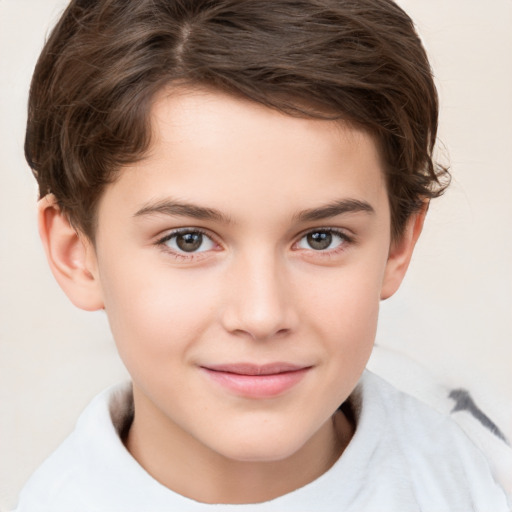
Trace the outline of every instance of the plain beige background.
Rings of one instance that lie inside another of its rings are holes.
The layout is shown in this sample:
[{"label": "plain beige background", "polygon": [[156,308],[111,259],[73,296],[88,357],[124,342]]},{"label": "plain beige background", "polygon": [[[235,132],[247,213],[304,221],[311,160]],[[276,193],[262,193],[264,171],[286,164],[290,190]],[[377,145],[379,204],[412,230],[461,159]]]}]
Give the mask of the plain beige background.
[{"label": "plain beige background", "polygon": [[[512,436],[512,0],[400,0],[401,4],[415,20],[430,55],[441,98],[440,137],[451,162],[454,180],[450,191],[431,206],[425,231],[401,292],[383,305],[377,342],[420,363],[443,383],[470,388],[480,405],[497,420],[502,430]],[[65,0],[0,0],[0,429],[0,510],[7,510],[15,504],[18,491],[31,472],[63,439],[90,398],[104,387],[127,377],[116,353],[103,313],[85,313],[75,309],[59,290],[47,268],[37,234],[35,217],[36,187],[23,157],[25,106],[31,73],[49,26],[56,20]]]}]

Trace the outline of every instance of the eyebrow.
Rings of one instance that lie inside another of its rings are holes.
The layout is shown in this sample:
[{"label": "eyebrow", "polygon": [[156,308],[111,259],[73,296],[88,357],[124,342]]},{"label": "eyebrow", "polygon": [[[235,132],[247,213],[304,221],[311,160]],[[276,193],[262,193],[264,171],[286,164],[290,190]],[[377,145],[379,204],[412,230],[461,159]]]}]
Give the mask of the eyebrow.
[{"label": "eyebrow", "polygon": [[375,212],[374,208],[367,202],[355,199],[343,199],[332,202],[325,206],[302,211],[295,215],[295,218],[300,222],[306,222],[322,220],[338,216],[342,214],[364,212],[370,214],[374,214]]},{"label": "eyebrow", "polygon": [[189,217],[201,220],[212,220],[229,224],[231,219],[218,210],[200,206],[184,202],[179,202],[167,199],[156,202],[146,204],[134,214],[134,217],[146,216],[147,215],[161,214],[170,216]]},{"label": "eyebrow", "polygon": [[[216,209],[200,206],[184,202],[179,202],[168,199],[146,204],[135,213],[133,217],[138,217],[159,214],[171,216],[189,217],[201,220],[212,220],[224,223],[231,223],[231,219],[220,211]],[[304,210],[294,215],[294,220],[301,222],[308,222],[322,220],[334,217],[342,214],[363,212],[371,214],[375,213],[374,208],[368,203],[364,201],[353,199],[342,199],[317,208]]]}]

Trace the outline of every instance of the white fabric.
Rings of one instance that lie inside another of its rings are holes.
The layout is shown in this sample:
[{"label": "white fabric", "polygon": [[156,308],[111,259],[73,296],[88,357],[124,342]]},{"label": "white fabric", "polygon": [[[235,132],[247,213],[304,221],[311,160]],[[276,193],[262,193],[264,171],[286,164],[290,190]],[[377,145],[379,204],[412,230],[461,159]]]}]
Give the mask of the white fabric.
[{"label": "white fabric", "polygon": [[[381,346],[375,345],[367,367],[373,372],[382,377],[398,389],[411,395],[444,415],[449,415],[458,424],[471,440],[484,454],[498,483],[502,486],[509,497],[509,503],[512,503],[512,448],[509,443],[511,438],[507,440],[502,439],[479,421],[467,410],[458,410],[455,406],[455,400],[449,397],[454,388],[459,388],[458,379],[449,378],[445,375],[434,377],[428,369],[404,354]],[[482,409],[498,427],[509,425],[504,434],[510,436],[510,404],[499,395],[481,392],[478,380],[473,387],[469,382],[468,391],[478,397],[478,404]],[[451,381],[451,385],[447,385],[446,380]]]},{"label": "white fabric", "polygon": [[129,386],[118,387],[105,391],[92,402],[79,419],[75,430],[33,476],[22,492],[17,512],[164,512],[180,511],[207,512],[218,511],[261,512],[276,511],[411,512],[415,511],[430,512],[499,512],[508,510],[504,492],[494,481],[485,458],[454,422],[411,397],[398,391],[385,381],[366,371],[350,399],[356,413],[356,432],[342,456],[330,470],[311,483],[295,491],[265,503],[246,505],[207,505],[185,498],[162,486],[141,468],[124,447],[113,424],[120,403],[125,412],[128,408]]}]

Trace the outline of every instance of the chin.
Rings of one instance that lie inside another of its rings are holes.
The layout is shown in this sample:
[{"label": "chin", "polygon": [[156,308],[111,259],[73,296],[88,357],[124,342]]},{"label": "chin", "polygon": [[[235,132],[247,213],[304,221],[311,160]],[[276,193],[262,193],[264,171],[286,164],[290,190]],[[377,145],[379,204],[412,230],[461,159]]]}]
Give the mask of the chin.
[{"label": "chin", "polygon": [[284,460],[299,452],[307,442],[308,436],[297,436],[297,438],[290,436],[290,432],[283,432],[281,436],[275,432],[270,433],[264,429],[259,429],[250,435],[245,434],[239,435],[233,433],[229,434],[223,439],[216,439],[215,446],[210,445],[215,451],[225,458],[235,461],[242,462],[274,462]]}]

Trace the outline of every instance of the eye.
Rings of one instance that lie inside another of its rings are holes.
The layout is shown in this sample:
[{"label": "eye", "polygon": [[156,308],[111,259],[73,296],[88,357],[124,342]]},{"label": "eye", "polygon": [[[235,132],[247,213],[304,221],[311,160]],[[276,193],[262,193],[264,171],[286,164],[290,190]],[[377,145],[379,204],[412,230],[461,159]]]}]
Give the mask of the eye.
[{"label": "eye", "polygon": [[343,233],[337,230],[331,229],[322,229],[320,230],[311,231],[302,237],[297,244],[297,248],[318,251],[336,250],[346,243],[350,241],[348,237]]},{"label": "eye", "polygon": [[208,251],[215,248],[216,244],[210,237],[200,230],[186,230],[174,231],[158,241],[158,245],[164,245],[169,249],[177,253],[198,253]]}]

